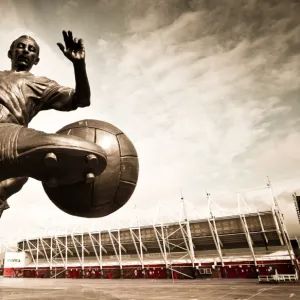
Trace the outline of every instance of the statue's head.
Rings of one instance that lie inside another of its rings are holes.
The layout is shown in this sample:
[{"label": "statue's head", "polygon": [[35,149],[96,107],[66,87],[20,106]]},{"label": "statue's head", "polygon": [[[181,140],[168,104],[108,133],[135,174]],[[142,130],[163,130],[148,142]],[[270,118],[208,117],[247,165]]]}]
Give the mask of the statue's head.
[{"label": "statue's head", "polygon": [[39,47],[35,40],[29,36],[23,35],[13,41],[8,52],[8,56],[11,60],[12,64],[11,65],[12,70],[19,71],[30,71],[31,68],[39,62]]}]

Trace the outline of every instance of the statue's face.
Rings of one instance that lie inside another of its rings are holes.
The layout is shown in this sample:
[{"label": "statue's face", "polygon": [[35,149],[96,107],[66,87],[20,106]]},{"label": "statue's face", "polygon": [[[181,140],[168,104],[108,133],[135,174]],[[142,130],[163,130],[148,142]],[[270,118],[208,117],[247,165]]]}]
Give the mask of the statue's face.
[{"label": "statue's face", "polygon": [[8,54],[9,57],[12,61],[12,67],[17,71],[29,71],[32,67],[34,65],[38,63],[39,61],[39,50],[38,46],[35,41],[29,38],[23,37],[25,38],[19,38],[19,39],[15,41],[13,49],[10,50]]}]

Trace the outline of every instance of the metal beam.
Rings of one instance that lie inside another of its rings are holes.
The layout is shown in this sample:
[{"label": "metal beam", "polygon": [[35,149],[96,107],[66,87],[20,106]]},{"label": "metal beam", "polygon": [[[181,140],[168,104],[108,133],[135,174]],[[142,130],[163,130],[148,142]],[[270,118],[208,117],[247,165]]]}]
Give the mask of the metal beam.
[{"label": "metal beam", "polygon": [[39,238],[44,252],[46,259],[50,267],[50,261],[46,252],[46,250],[43,242],[43,238],[41,237]]},{"label": "metal beam", "polygon": [[80,264],[82,268],[84,268],[81,257],[80,257],[76,243],[74,237],[73,233],[71,233],[71,237],[75,250],[76,253]]},{"label": "metal beam", "polygon": [[[101,257],[101,259],[98,255],[98,251],[97,251],[93,240],[94,238],[90,232],[89,234],[90,240],[92,244],[93,249],[97,259],[98,263],[100,267],[101,270],[102,268],[102,255],[100,255]],[[100,248],[99,246],[100,254],[102,251],[101,246]]]},{"label": "metal beam", "polygon": [[[164,261],[167,268],[168,268],[169,264],[167,258],[166,244],[165,243],[164,238],[162,238],[162,237],[158,231],[154,223],[153,226],[153,227],[156,239]],[[159,236],[160,236],[163,242],[163,245],[161,245],[161,240],[160,242]]]},{"label": "metal beam", "polygon": [[[110,230],[108,230],[109,235],[112,245],[114,252],[119,263],[120,269],[122,269],[122,265],[121,250],[122,248],[119,242],[119,239],[116,238]],[[119,247],[118,248],[118,252],[116,248],[115,242],[117,243]]]},{"label": "metal beam", "polygon": [[[82,268],[84,271],[85,259],[84,255],[85,251],[84,242],[83,235],[83,231],[82,229],[81,240],[81,252],[82,258],[81,256],[82,260],[82,266],[83,266]],[[83,271],[82,275],[83,277],[85,276]],[[88,255],[90,254],[89,251],[87,251]],[[74,238],[76,239],[75,236]]]},{"label": "metal beam", "polygon": [[244,200],[240,194],[237,195],[238,199],[238,202],[239,214],[241,222],[246,238],[247,241],[253,258],[255,266],[257,266],[257,263],[253,247],[253,243],[254,244],[249,231],[245,215],[243,211],[241,209],[241,203],[244,203],[246,207],[248,207],[247,206]]},{"label": "metal beam", "polygon": [[102,263],[103,259],[102,261],[103,258],[102,257],[102,250],[104,250],[107,255],[107,251],[104,247],[103,249],[102,242],[101,232],[99,230],[99,236],[98,234],[99,240],[98,244],[99,246],[99,256],[101,263],[100,269],[101,271],[101,276],[103,276]]},{"label": "metal beam", "polygon": [[68,246],[68,236],[66,232],[65,239],[65,270],[67,270],[68,264],[68,249],[69,251]]},{"label": "metal beam", "polygon": [[295,266],[295,259],[292,246],[290,240],[286,227],[284,222],[282,212],[281,214],[280,208],[273,192],[272,186],[270,181],[268,177],[268,181],[267,186],[269,189],[271,196],[273,204],[272,212],[273,210],[274,212],[274,220],[276,219],[278,220],[279,230],[281,231],[284,242],[285,245],[291,260],[292,265]]},{"label": "metal beam", "polygon": [[[218,252],[219,258],[221,262],[222,266],[224,266],[223,255],[221,247],[223,247],[223,245],[220,239],[218,234],[216,225],[215,221],[215,217],[213,215],[212,219],[208,218],[208,224],[214,241],[217,252]],[[211,225],[211,220],[214,223],[212,224]]]},{"label": "metal beam", "polygon": [[[184,219],[186,228],[186,232],[182,226],[181,222],[179,220],[179,224],[181,228],[181,231],[183,235],[185,244],[186,244],[187,250],[191,260],[193,268],[195,267],[195,259],[194,246],[191,232],[190,225],[187,212],[183,195],[181,195],[181,207],[183,211],[184,215]],[[186,234],[188,241],[187,243],[185,235]]]},{"label": "metal beam", "polygon": [[[126,248],[122,245],[118,237],[118,239],[112,234],[112,231],[108,230],[110,231],[108,231],[111,237],[115,240],[119,247],[121,247],[122,251],[123,250],[126,254],[127,252]],[[117,232],[119,237],[119,235],[120,231],[118,230]]]},{"label": "metal beam", "polygon": [[258,211],[257,213],[259,220],[263,235],[266,243],[268,243],[268,239],[266,235],[266,232],[264,228],[260,213]]},{"label": "metal beam", "polygon": [[212,209],[212,205],[213,201],[211,200],[210,193],[206,192],[206,194],[208,202],[208,211],[209,217],[207,218],[209,227],[214,241],[215,246],[219,256],[222,266],[224,266],[223,255],[221,247],[223,247],[223,244],[220,238],[218,233],[214,214]]},{"label": "metal beam", "polygon": [[91,233],[91,235],[95,243],[97,243],[97,244],[100,248],[101,249],[107,254],[107,250],[103,247],[102,242],[101,236],[101,232],[100,231],[98,232],[99,236],[99,241],[98,241],[93,237],[93,233]]},{"label": "metal beam", "polygon": [[136,242],[136,234],[135,236],[134,232],[132,228],[129,228],[130,230],[132,240],[137,254],[141,264],[142,268],[144,268],[143,263],[142,254],[139,250]]},{"label": "metal beam", "polygon": [[[58,236],[54,236],[55,243],[57,248],[58,248],[58,251],[64,264],[65,264],[65,260],[63,254],[63,253],[60,247],[60,243],[58,242],[60,242],[57,237]],[[52,258],[53,260],[53,257]]]},{"label": "metal beam", "polygon": [[31,249],[29,240],[27,238],[26,241],[28,248],[29,249],[32,260],[33,261],[36,268],[37,268],[37,265],[35,260]]},{"label": "metal beam", "polygon": [[[36,257],[37,255],[38,251],[44,258],[44,255],[41,250],[40,250],[38,246],[36,246],[29,240],[27,240],[27,245],[29,242],[32,246],[32,247],[36,252]],[[38,239],[36,239],[36,240],[38,244]]]},{"label": "metal beam", "polygon": [[51,273],[53,265],[53,239],[51,236],[50,245],[50,273]]},{"label": "metal beam", "polygon": [[[188,236],[188,234],[184,227],[184,225],[185,225],[187,229],[187,223],[185,222],[180,222],[179,220],[179,228],[180,228],[183,240],[184,243],[186,248],[181,247],[177,245],[175,245],[175,246],[180,248],[187,252],[188,256],[189,256],[193,267],[194,267],[195,261],[194,251],[193,246],[194,248],[193,242],[190,243]],[[169,244],[171,244],[170,241]]]},{"label": "metal beam", "polygon": [[79,242],[77,238],[73,235],[73,237],[75,240],[81,247],[83,251],[81,252],[85,251],[89,256],[90,254],[90,253],[86,248],[83,243],[83,235],[82,238],[82,242]]},{"label": "metal beam", "polygon": [[276,215],[275,210],[274,206],[273,208],[272,206],[272,214],[274,222],[276,229],[277,234],[280,242],[282,246],[284,245],[283,236],[283,235],[280,229]]}]

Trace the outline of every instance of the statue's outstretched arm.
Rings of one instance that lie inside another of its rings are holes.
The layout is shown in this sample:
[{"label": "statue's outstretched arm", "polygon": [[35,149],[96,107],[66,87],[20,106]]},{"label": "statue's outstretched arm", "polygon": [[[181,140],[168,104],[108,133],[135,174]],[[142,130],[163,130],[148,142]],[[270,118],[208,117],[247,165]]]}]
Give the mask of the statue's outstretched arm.
[{"label": "statue's outstretched arm", "polygon": [[73,100],[74,104],[79,107],[85,107],[90,105],[90,88],[86,70],[85,57],[85,51],[82,39],[73,38],[73,35],[71,31],[63,31],[63,35],[65,44],[65,46],[60,43],[56,43],[65,56],[73,63],[75,76],[75,80],[76,84],[74,97]]}]

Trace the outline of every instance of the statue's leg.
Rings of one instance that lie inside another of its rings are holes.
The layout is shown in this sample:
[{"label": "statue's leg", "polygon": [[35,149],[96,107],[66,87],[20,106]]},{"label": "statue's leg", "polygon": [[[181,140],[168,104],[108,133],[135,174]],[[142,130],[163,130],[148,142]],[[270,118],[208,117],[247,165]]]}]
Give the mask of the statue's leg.
[{"label": "statue's leg", "polygon": [[9,208],[9,206],[7,202],[7,199],[14,194],[20,191],[24,185],[28,180],[28,178],[26,177],[19,177],[17,178],[11,178],[4,180],[0,182],[0,218],[1,216],[3,211]]},{"label": "statue's leg", "polygon": [[0,180],[18,177],[31,177],[37,180],[54,185],[67,184],[71,184],[83,181],[92,181],[94,177],[100,175],[106,167],[106,156],[104,151],[101,147],[94,143],[89,142],[81,138],[69,135],[49,134],[15,124],[9,124],[5,123],[0,125]]}]

